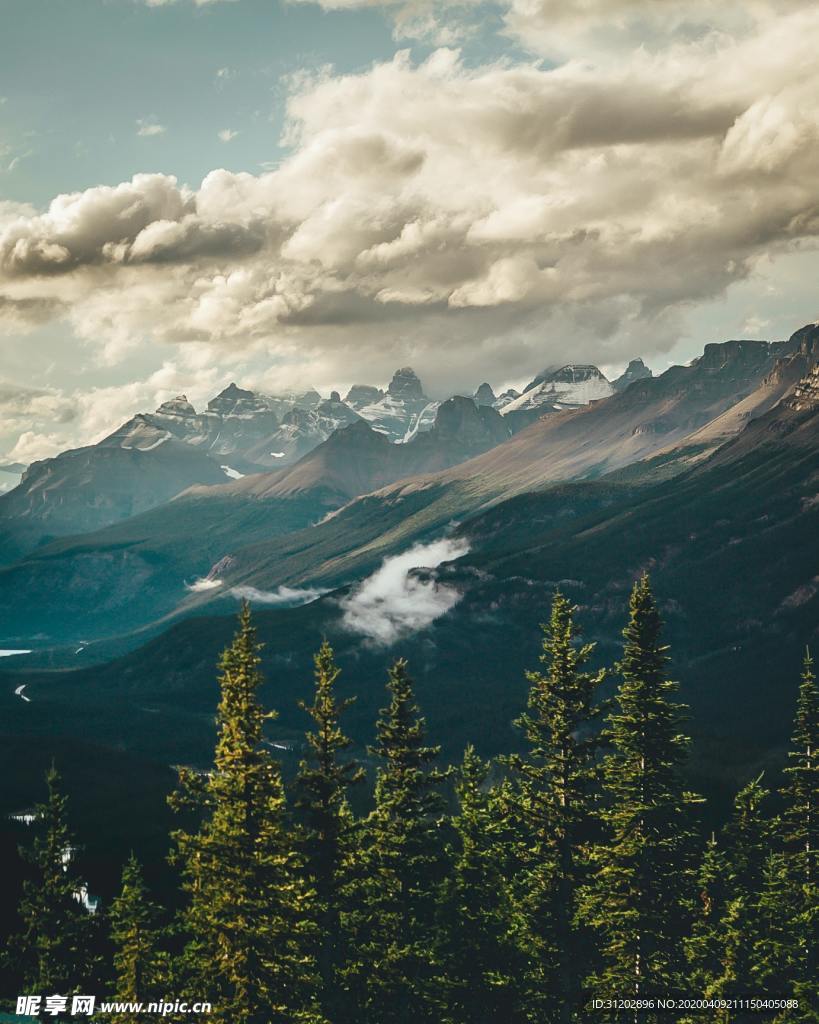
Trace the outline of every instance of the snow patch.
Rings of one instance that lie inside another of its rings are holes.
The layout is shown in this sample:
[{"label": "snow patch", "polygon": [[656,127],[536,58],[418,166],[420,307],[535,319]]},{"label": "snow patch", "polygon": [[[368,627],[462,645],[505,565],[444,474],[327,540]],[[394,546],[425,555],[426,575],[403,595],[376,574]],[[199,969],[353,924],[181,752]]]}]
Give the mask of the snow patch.
[{"label": "snow patch", "polygon": [[244,478],[245,474],[242,473],[226,465],[223,465],[220,467],[229,478],[236,480]]},{"label": "snow patch", "polygon": [[0,650],[0,657],[7,657],[32,654],[32,650],[12,649],[8,649],[6,650]]},{"label": "snow patch", "polygon": [[470,544],[463,540],[443,539],[426,545],[417,545],[400,555],[385,559],[380,568],[360,584],[351,595],[342,601],[343,624],[349,631],[360,634],[376,644],[388,646],[401,637],[424,629],[455,606],[463,595],[456,589],[430,578],[420,578],[412,572],[419,568],[434,569],[443,563],[459,558],[468,553]]}]

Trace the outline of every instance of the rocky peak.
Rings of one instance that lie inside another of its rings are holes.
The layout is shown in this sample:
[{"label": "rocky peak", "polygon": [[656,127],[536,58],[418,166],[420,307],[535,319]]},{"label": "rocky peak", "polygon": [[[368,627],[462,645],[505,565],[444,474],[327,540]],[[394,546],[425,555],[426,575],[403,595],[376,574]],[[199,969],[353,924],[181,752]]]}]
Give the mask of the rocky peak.
[{"label": "rocky peak", "polygon": [[718,372],[730,368],[742,369],[747,368],[756,369],[771,357],[773,346],[768,341],[750,340],[732,340],[722,343],[709,343],[705,345],[702,356],[694,362],[699,370]]},{"label": "rocky peak", "polygon": [[484,382],[479,386],[474,395],[474,400],[478,406],[494,406],[497,400],[492,388],[488,383]]},{"label": "rocky peak", "polygon": [[185,417],[192,417],[196,415],[195,409],[188,400],[186,395],[182,394],[161,404],[156,411],[156,415],[164,416]]},{"label": "rocky peak", "polygon": [[623,391],[636,381],[651,378],[653,375],[652,371],[646,366],[642,358],[637,358],[631,360],[622,375],[612,382],[615,391]]},{"label": "rocky peak", "polygon": [[792,393],[788,399],[788,404],[793,410],[802,411],[814,409],[819,405],[819,365],[814,365],[811,371],[807,374],[795,385]]},{"label": "rocky peak", "polygon": [[387,391],[393,397],[408,400],[421,400],[425,399],[423,388],[420,380],[411,367],[405,367],[396,371]]},{"label": "rocky peak", "polygon": [[576,384],[594,380],[607,380],[596,366],[589,364],[567,364],[545,377],[544,382]]},{"label": "rocky peak", "polygon": [[369,385],[356,384],[351,387],[346,395],[345,402],[354,408],[359,409],[379,401],[384,397],[384,393],[382,389]]},{"label": "rocky peak", "polygon": [[512,435],[510,428],[498,411],[489,406],[477,405],[473,399],[460,396],[455,396],[442,403],[437,411],[434,424],[430,433],[431,437],[443,442],[456,442],[468,446],[485,443],[488,437],[496,444]]}]

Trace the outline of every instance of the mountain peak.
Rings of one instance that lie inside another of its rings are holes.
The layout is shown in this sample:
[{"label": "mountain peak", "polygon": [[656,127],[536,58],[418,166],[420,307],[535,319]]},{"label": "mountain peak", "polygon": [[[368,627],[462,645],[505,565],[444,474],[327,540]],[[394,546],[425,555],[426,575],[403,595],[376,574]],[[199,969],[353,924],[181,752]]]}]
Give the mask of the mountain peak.
[{"label": "mountain peak", "polygon": [[232,382],[216,396],[216,400],[224,398],[229,398],[235,400],[242,398],[251,398],[255,397],[254,392],[238,387],[235,382]]},{"label": "mountain peak", "polygon": [[388,388],[388,392],[391,396],[404,399],[421,399],[425,398],[421,381],[411,367],[405,367],[396,371]]},{"label": "mountain peak", "polygon": [[652,372],[645,364],[642,358],[638,357],[630,361],[625,371],[617,379],[612,382],[613,386],[616,391],[623,391],[631,384],[638,380],[650,378],[654,375]]},{"label": "mountain peak", "polygon": [[494,406],[497,399],[492,388],[489,383],[485,382],[479,386],[474,395],[474,401],[480,406]]},{"label": "mountain peak", "polygon": [[188,400],[186,395],[180,394],[174,398],[163,402],[156,410],[156,415],[183,417],[195,416],[196,412],[193,406]]},{"label": "mountain peak", "polygon": [[356,409],[360,409],[364,407],[375,403],[381,400],[384,396],[383,390],[374,386],[359,384],[354,384],[350,388],[344,400],[347,404]]}]

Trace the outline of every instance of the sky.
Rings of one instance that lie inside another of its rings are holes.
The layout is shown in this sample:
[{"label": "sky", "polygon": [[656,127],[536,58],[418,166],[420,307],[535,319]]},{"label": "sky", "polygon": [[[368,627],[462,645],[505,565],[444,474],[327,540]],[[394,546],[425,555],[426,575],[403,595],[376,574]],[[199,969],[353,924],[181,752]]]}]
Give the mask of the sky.
[{"label": "sky", "polygon": [[208,0],[0,0],[0,460],[26,463],[101,438],[129,416],[182,392],[200,406],[231,381],[268,391],[311,385],[324,392],[356,383],[384,384],[398,366],[413,365],[434,398],[478,386],[520,384],[548,365],[592,361],[611,374],[639,354],[657,371],[697,356],[706,342],[738,337],[781,339],[816,318],[819,220],[819,7],[810,0]]}]

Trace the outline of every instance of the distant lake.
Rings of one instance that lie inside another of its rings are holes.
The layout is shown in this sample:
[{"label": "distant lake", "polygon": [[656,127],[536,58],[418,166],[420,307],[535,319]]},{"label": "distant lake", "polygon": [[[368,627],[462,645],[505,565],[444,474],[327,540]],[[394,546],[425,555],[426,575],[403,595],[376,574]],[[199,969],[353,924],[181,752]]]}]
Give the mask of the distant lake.
[{"label": "distant lake", "polygon": [[0,649],[0,657],[7,657],[19,655],[25,655],[33,653],[31,650],[22,650]]}]

